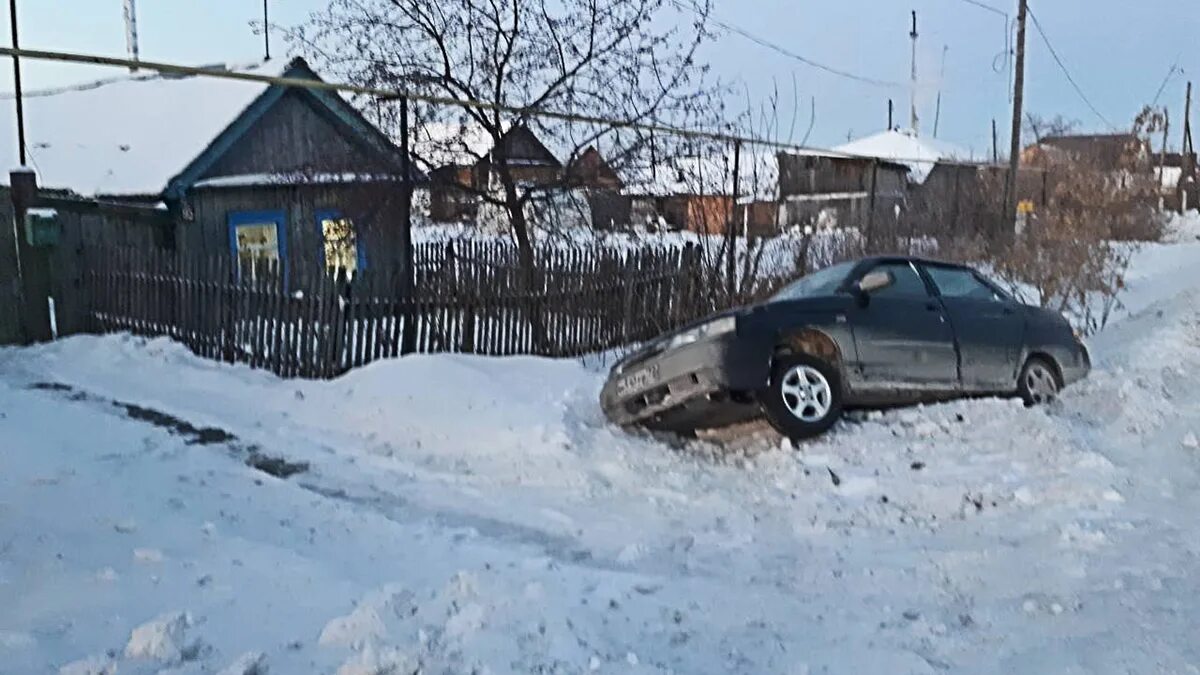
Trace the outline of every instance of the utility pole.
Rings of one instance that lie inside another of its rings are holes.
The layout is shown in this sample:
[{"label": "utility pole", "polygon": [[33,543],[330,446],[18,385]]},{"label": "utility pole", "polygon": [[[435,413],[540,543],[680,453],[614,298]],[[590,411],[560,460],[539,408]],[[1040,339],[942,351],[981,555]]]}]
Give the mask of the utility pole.
[{"label": "utility pole", "polygon": [[400,99],[401,113],[400,125],[401,143],[401,165],[402,177],[400,239],[401,295],[404,299],[408,310],[405,314],[401,339],[401,354],[409,354],[416,351],[417,335],[415,321],[414,303],[415,277],[411,214],[413,187],[412,167],[410,157],[409,98],[403,95]]},{"label": "utility pole", "polygon": [[271,56],[270,51],[270,38],[269,15],[269,9],[268,4],[269,0],[263,0],[263,24],[264,44],[265,60],[270,60]]},{"label": "utility pole", "polygon": [[1162,186],[1165,180],[1166,157],[1168,149],[1169,133],[1169,110],[1165,105],[1163,108],[1163,134],[1162,147],[1160,159],[1159,185],[1160,195]]},{"label": "utility pole", "polygon": [[890,131],[894,128],[894,104],[893,100],[889,98],[888,101],[888,123],[887,130]]},{"label": "utility pole", "polygon": [[933,130],[933,137],[937,139],[940,122],[940,114],[942,98],[942,84],[944,83],[945,73],[946,57],[948,50],[948,45],[944,45],[943,50],[940,76],[936,103],[934,129]]},{"label": "utility pole", "polygon": [[[124,19],[126,28],[127,50],[131,60],[135,61],[139,60],[139,54],[138,37],[136,21],[136,11],[135,0],[125,0],[124,5]],[[130,72],[137,72],[137,67],[131,67]]]},{"label": "utility pole", "polygon": [[1028,0],[1019,0],[1017,41],[1016,50],[1016,68],[1014,84],[1011,143],[1008,175],[1006,180],[1004,220],[1009,226],[1014,225],[1016,221],[1018,172],[1020,163],[1022,110],[1024,97],[1026,26],[1028,11]]},{"label": "utility pole", "polygon": [[1186,90],[1185,107],[1183,129],[1181,173],[1177,188],[1177,195],[1181,213],[1187,210],[1186,188],[1192,181],[1194,169],[1190,121],[1191,98],[1192,92],[1192,82],[1188,81]]},{"label": "utility pole", "polygon": [[[20,57],[13,55],[14,77],[14,89],[16,109],[18,141],[19,165],[24,168],[27,164],[25,132]],[[10,0],[10,15],[12,46],[14,50],[20,49],[19,45],[17,11],[17,0]]]},{"label": "utility pole", "polygon": [[992,139],[992,148],[993,164],[999,164],[998,149],[998,138],[997,123],[995,118],[993,118],[991,123]]},{"label": "utility pole", "polygon": [[911,72],[911,105],[910,118],[911,128],[915,135],[918,131],[919,120],[917,113],[917,41],[918,37],[917,22],[917,14],[915,10],[912,11],[912,29],[910,36],[912,43]]}]

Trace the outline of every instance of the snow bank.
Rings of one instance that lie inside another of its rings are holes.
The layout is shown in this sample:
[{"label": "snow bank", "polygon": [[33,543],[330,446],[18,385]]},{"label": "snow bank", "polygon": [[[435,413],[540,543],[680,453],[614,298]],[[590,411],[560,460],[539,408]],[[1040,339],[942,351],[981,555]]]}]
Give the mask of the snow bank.
[{"label": "snow bank", "polygon": [[[1200,282],[1187,267],[1196,250],[1180,246],[1142,251],[1129,284],[1137,306],[1092,341],[1098,370],[1050,409],[1027,410],[1015,401],[977,400],[850,416],[830,435],[794,449],[763,429],[717,443],[624,434],[605,425],[594,401],[603,375],[569,360],[426,356],[379,362],[330,382],[285,381],[247,368],[203,361],[167,340],[80,337],[27,349],[0,349],[0,587],[0,629],[36,638],[0,643],[0,660],[19,673],[75,666],[135,673],[172,663],[185,672],[213,672],[259,653],[274,672],[466,672],[900,672],[1185,672],[1192,664],[1200,577],[1195,570],[1200,473],[1188,441],[1199,430]],[[229,445],[201,446],[123,415],[103,397],[151,407],[237,436]],[[243,463],[250,447],[312,467],[287,481],[268,476]],[[29,385],[54,381],[88,391],[90,398]],[[159,563],[138,562],[134,548],[163,552]]]}]

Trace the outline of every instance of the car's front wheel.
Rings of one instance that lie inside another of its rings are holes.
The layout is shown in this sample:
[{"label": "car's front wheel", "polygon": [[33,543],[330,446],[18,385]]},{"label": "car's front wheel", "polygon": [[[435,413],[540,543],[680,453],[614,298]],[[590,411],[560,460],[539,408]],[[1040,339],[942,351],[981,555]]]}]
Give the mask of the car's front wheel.
[{"label": "car's front wheel", "polygon": [[778,357],[773,366],[769,385],[759,396],[761,406],[773,427],[786,437],[795,440],[811,438],[826,432],[841,416],[843,401],[841,382],[837,368],[825,360],[806,354],[791,354]]},{"label": "car's front wheel", "polygon": [[1018,392],[1027,407],[1049,403],[1056,399],[1062,386],[1056,370],[1048,361],[1040,357],[1033,357],[1023,366],[1018,382]]}]

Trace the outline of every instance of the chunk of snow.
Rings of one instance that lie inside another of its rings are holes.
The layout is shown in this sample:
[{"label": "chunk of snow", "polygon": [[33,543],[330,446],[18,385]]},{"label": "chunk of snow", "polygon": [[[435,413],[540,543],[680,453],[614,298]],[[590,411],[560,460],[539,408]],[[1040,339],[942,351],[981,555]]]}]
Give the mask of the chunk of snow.
[{"label": "chunk of snow", "polygon": [[626,653],[626,662],[631,666],[637,666],[639,663],[639,657],[633,652],[631,651]]},{"label": "chunk of snow", "polygon": [[187,628],[192,625],[192,617],[187,613],[180,610],[163,614],[156,618],[139,626],[133,630],[124,650],[125,657],[155,660],[169,664],[179,663],[183,657]]},{"label": "chunk of snow", "polygon": [[372,645],[366,645],[362,650],[351,657],[338,668],[335,675],[414,675],[422,671],[420,662],[408,654],[398,649],[391,647],[377,648]]},{"label": "chunk of snow", "polygon": [[1195,449],[1200,448],[1200,440],[1194,432],[1188,432],[1182,440],[1183,447],[1190,449]]},{"label": "chunk of snow", "polygon": [[265,655],[261,652],[257,651],[243,653],[229,665],[217,673],[217,675],[266,675],[268,671]]},{"label": "chunk of snow", "polygon": [[96,573],[96,579],[100,581],[109,582],[115,582],[118,578],[118,573],[111,567],[104,567]]},{"label": "chunk of snow", "polygon": [[60,667],[58,671],[59,675],[117,675],[117,665],[109,658],[105,656],[93,656],[74,661]]},{"label": "chunk of snow", "polygon": [[330,620],[321,631],[318,642],[322,647],[338,646],[360,649],[367,645],[383,640],[388,634],[387,620],[398,616],[411,604],[412,594],[400,585],[388,585],[381,589],[366,595],[349,614]]},{"label": "chunk of snow", "polygon": [[137,562],[148,563],[161,563],[166,558],[160,550],[152,548],[138,548],[133,550],[133,557]]}]

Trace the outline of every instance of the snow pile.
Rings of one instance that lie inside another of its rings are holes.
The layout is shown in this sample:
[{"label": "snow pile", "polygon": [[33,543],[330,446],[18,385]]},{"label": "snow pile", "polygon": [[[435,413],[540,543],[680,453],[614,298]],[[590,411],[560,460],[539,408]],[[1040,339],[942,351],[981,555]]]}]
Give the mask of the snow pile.
[{"label": "snow pile", "polygon": [[1178,243],[1200,241],[1200,211],[1192,210],[1182,214],[1171,213],[1165,228],[1166,234],[1165,238],[1167,242]]},{"label": "snow pile", "polygon": [[[737,672],[1188,672],[1197,623],[1200,466],[1195,463],[1200,397],[1200,278],[1185,267],[1200,251],[1182,245],[1143,249],[1131,274],[1131,311],[1093,341],[1096,372],[1049,409],[1027,410],[1013,400],[975,400],[848,416],[834,433],[794,449],[763,428],[716,442],[626,434],[606,426],[594,401],[603,375],[566,360],[424,356],[377,363],[330,382],[285,381],[244,367],[202,361],[168,340],[81,337],[28,349],[0,349],[0,608],[0,662],[17,672],[146,672],[169,667],[181,672],[406,672],[714,673]],[[116,399],[228,431],[236,440],[203,446],[123,414]],[[245,464],[251,451],[309,463],[309,470],[283,481]],[[159,551],[157,563],[137,560],[134,550]]]}]

